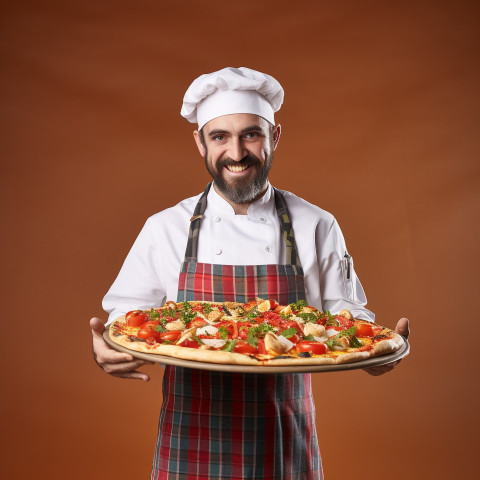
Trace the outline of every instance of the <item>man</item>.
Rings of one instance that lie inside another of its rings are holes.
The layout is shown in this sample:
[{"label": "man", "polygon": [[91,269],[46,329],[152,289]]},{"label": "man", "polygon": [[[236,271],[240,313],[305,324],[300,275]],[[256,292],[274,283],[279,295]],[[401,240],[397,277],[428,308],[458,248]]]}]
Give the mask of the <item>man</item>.
[{"label": "man", "polygon": [[[260,297],[275,298],[282,304],[304,299],[318,308],[335,312],[348,307],[357,318],[373,320],[373,314],[365,308],[366,299],[356,275],[341,232],[333,216],[290,193],[276,190],[268,183],[268,175],[281,134],[281,125],[275,125],[274,114],[283,103],[283,89],[273,77],[243,67],[238,69],[228,68],[202,76],[194,81],[185,94],[182,115],[199,126],[193,137],[214,181],[202,195],[190,198],[150,218],[139,235],[114,283],[104,299],[104,308],[110,312],[110,321],[132,309],[160,306],[167,300],[246,301],[253,290]],[[315,480],[323,478],[316,434],[310,374],[233,374],[167,366],[164,375],[164,398],[152,474],[153,479],[282,479]],[[148,380],[148,376],[136,370],[146,363],[110,349],[102,339],[103,323],[100,319],[91,319],[95,360],[108,373],[115,376]],[[396,327],[399,333],[408,335],[408,321],[402,318]],[[369,370],[373,374],[382,374],[396,365],[391,365]]]}]

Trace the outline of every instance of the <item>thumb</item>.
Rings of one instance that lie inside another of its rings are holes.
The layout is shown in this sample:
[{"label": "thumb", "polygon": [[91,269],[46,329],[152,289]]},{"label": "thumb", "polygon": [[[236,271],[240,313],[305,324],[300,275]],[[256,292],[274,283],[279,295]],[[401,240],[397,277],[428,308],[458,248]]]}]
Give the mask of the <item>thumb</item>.
[{"label": "thumb", "polygon": [[103,333],[105,329],[104,323],[100,318],[96,317],[95,317],[90,320],[90,326],[92,330],[92,334],[94,335],[96,334],[101,336]]},{"label": "thumb", "polygon": [[406,318],[401,318],[398,322],[395,329],[395,332],[405,337],[407,339],[410,333],[409,324],[409,320]]}]

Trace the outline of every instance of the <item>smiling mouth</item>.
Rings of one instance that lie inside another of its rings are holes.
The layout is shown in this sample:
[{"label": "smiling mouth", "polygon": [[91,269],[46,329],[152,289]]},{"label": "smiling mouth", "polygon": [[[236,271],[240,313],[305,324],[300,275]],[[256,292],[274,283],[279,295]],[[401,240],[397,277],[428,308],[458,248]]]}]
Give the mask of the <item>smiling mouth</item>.
[{"label": "smiling mouth", "polygon": [[249,168],[249,165],[225,165],[226,168],[230,171],[236,173],[241,172]]}]

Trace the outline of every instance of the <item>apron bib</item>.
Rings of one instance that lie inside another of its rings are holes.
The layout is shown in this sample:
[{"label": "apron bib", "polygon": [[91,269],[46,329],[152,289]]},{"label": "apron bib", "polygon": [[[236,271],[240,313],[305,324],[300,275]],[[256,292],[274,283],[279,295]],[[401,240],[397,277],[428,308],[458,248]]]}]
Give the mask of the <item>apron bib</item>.
[{"label": "apron bib", "polygon": [[[192,369],[166,365],[163,382],[163,400],[151,480],[323,480],[323,474],[315,427],[315,411],[312,394],[310,374],[245,374]],[[180,273],[177,301],[228,301],[245,302],[252,297],[273,298],[285,305],[305,298],[303,270],[299,262],[294,235],[285,201],[275,189],[275,202],[286,247],[286,265],[225,265],[197,263],[197,249],[201,218],[205,211],[210,183],[197,204],[191,223],[185,257]]]}]

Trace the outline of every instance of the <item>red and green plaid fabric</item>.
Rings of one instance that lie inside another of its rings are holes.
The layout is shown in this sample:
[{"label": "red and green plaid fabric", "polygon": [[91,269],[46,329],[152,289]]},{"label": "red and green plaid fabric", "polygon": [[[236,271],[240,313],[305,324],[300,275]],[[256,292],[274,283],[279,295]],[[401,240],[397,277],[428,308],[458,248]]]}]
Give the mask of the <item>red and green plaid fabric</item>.
[{"label": "red and green plaid fabric", "polygon": [[152,478],[159,480],[216,480],[223,479],[302,480],[317,480],[323,478],[314,423],[314,409],[309,374],[252,374],[226,373],[166,366],[163,393],[164,397],[153,469]]},{"label": "red and green plaid fabric", "polygon": [[[221,372],[166,366],[163,383],[163,401],[151,480],[323,480],[323,473],[315,426],[315,413],[312,395],[310,374],[250,374]],[[201,216],[205,211],[208,188],[199,201],[192,220],[185,258],[180,275],[177,301],[233,301],[244,302],[253,297],[276,298],[282,305],[305,299],[303,271],[298,259],[293,231],[284,198],[275,190],[275,199],[287,248],[287,263],[283,265],[232,266],[197,263],[197,247]]]},{"label": "red and green plaid fabric", "polygon": [[276,299],[281,305],[286,305],[305,299],[303,270],[301,266],[291,265],[261,265],[239,266],[199,263],[193,261],[183,263],[179,279],[179,293],[176,301],[190,301],[197,300],[201,295],[202,301],[235,301],[244,303],[255,297]]}]

